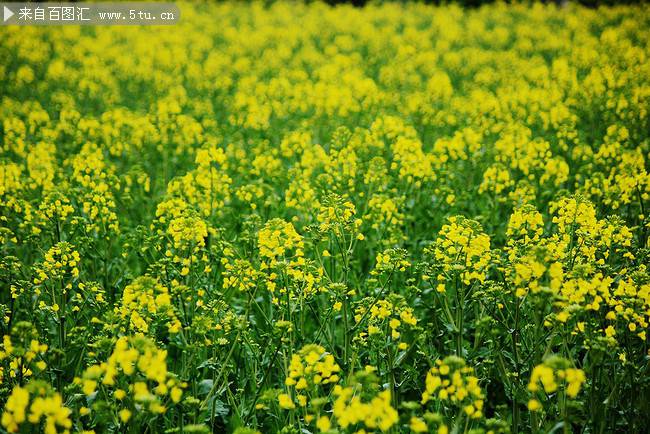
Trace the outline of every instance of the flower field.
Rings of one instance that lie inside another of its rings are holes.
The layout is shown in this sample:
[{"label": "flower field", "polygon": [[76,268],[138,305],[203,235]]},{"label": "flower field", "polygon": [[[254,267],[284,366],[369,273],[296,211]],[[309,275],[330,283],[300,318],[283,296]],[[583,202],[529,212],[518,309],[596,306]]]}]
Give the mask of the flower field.
[{"label": "flower field", "polygon": [[650,351],[647,340],[650,317],[650,8],[644,5],[589,9],[573,5],[492,5],[474,9],[391,3],[363,7],[278,3],[180,4],[181,23],[165,27],[3,27],[0,31],[0,379],[1,432],[218,433],[645,433],[650,425]]}]

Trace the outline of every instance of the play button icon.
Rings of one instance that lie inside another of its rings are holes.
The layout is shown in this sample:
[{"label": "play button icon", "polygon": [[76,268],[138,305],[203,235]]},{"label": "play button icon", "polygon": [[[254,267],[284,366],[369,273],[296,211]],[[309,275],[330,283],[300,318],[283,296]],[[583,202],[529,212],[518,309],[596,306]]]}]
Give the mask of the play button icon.
[{"label": "play button icon", "polygon": [[5,22],[13,16],[14,14],[8,7],[4,6],[3,11],[3,18],[4,22]]}]

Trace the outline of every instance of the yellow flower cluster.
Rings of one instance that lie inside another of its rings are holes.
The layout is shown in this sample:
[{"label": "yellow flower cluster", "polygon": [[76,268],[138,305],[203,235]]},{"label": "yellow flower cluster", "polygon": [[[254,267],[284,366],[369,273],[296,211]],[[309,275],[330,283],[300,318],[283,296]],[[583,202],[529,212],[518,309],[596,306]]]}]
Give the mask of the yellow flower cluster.
[{"label": "yellow flower cluster", "polygon": [[593,157],[599,170],[596,176],[589,177],[580,189],[583,194],[594,200],[601,200],[604,204],[612,209],[617,210],[638,200],[647,201],[649,197],[648,190],[648,184],[650,177],[646,168],[646,160],[640,148],[630,149],[630,132],[623,124],[617,123],[608,126],[603,142]]},{"label": "yellow flower cluster", "polygon": [[[559,291],[564,280],[564,267],[562,262],[555,260],[547,248],[539,246],[533,246],[533,248],[520,256],[513,259],[512,272],[513,276],[512,280],[515,287],[515,293],[517,297],[523,297],[530,292],[537,293],[541,291],[545,288],[549,288],[552,291]],[[514,253],[513,249],[510,254]]]},{"label": "yellow flower cluster", "polygon": [[[68,220],[68,217],[74,213],[74,208],[71,206],[69,198],[59,192],[54,191],[47,195],[39,206],[37,215],[35,216],[38,226],[43,227],[52,222],[57,222],[58,224],[62,224]],[[37,228],[39,232],[41,228]]]},{"label": "yellow flower cluster", "polygon": [[[609,256],[610,252],[618,252],[631,245],[632,239],[632,233],[625,225],[617,224],[613,221],[601,220],[597,219],[594,205],[580,196],[575,197],[565,197],[551,204],[551,210],[555,215],[552,222],[557,226],[558,233],[551,240],[563,257],[577,255],[581,262],[602,264]],[[624,256],[632,259],[633,255],[629,252],[625,252]]]},{"label": "yellow flower cluster", "polygon": [[167,233],[173,241],[173,244],[176,249],[182,249],[188,246],[195,248],[200,248],[205,246],[205,239],[208,234],[206,223],[200,218],[195,216],[180,216],[172,219],[169,223]]},{"label": "yellow flower cluster", "polygon": [[458,357],[454,356],[450,356],[442,360],[438,359],[435,366],[431,368],[427,374],[425,383],[426,387],[423,393],[421,402],[425,404],[431,400],[447,402],[460,409],[469,417],[473,419],[478,419],[482,417],[484,401],[484,396],[479,384],[479,380],[474,374],[473,368],[466,366],[465,361]]},{"label": "yellow flower cluster", "polygon": [[120,186],[111,169],[106,163],[101,148],[93,144],[85,144],[79,152],[70,159],[69,163],[72,167],[73,178],[84,190],[81,207],[88,220],[86,227],[88,231],[101,231],[105,235],[119,233],[118,217],[115,212],[116,204],[112,189],[119,189]]},{"label": "yellow flower cluster", "polygon": [[59,242],[45,253],[43,264],[36,268],[36,276],[34,279],[34,284],[42,284],[49,280],[55,280],[67,277],[76,278],[79,274],[79,270],[78,266],[81,258],[79,254],[69,242]]},{"label": "yellow flower cluster", "polygon": [[205,246],[208,235],[208,228],[204,220],[195,215],[191,215],[187,212],[170,220],[167,230],[167,234],[173,241],[174,252],[168,250],[165,252],[166,256],[171,257],[173,262],[180,266],[180,276],[187,276],[195,265],[200,262],[207,262],[207,258],[205,254],[198,255]]},{"label": "yellow flower cluster", "polygon": [[526,204],[515,209],[509,219],[506,234],[508,238],[508,247],[512,249],[515,246],[519,244],[526,246],[538,243],[543,233],[544,224],[542,215],[536,210],[534,206]]},{"label": "yellow flower cluster", "polygon": [[[398,412],[392,407],[390,390],[377,391],[376,379],[372,373],[375,368],[368,366],[366,370],[350,377],[345,385],[338,384],[340,368],[332,355],[326,352],[322,346],[311,344],[304,347],[297,353],[292,356],[289,366],[289,372],[285,380],[285,385],[294,389],[294,393],[282,393],[278,395],[278,404],[282,409],[293,410],[299,407],[307,409],[304,418],[306,423],[314,422],[319,432],[326,432],[336,426],[346,431],[354,427],[364,429],[387,431],[399,421]],[[326,415],[324,406],[330,393],[333,397],[331,416]],[[323,387],[327,385],[335,385],[327,394]]]},{"label": "yellow flower cluster", "polygon": [[302,238],[296,231],[294,227],[291,223],[277,219],[268,222],[258,233],[258,243],[261,257],[265,259],[264,265],[267,267],[273,267],[280,261],[293,256],[297,264],[302,261],[304,245]]},{"label": "yellow flower cluster", "polygon": [[149,332],[151,326],[154,320],[162,318],[162,320],[167,326],[170,333],[177,333],[180,329],[181,325],[176,315],[171,301],[171,297],[167,288],[152,277],[146,276],[141,276],[125,287],[122,297],[121,306],[116,309],[122,319],[128,320],[130,330],[145,333]]},{"label": "yellow flower cluster", "polygon": [[[166,403],[179,403],[182,397],[184,385],[168,372],[166,363],[167,351],[158,349],[154,343],[143,337],[121,337],[116,342],[112,353],[105,362],[91,366],[86,370],[81,378],[75,378],[75,383],[81,386],[83,393],[88,396],[93,395],[100,387],[102,398],[119,401],[122,408],[122,420],[125,424],[137,408],[145,409],[152,414],[160,414],[166,411]],[[100,401],[95,401],[95,406],[101,406]]]},{"label": "yellow flower cluster", "polygon": [[[548,395],[555,393],[559,390],[563,390],[569,398],[576,398],[586,380],[585,373],[580,369],[571,367],[568,361],[556,356],[552,356],[547,359],[541,364],[535,366],[532,372],[528,386],[529,391],[535,393],[542,390]],[[542,407],[541,403],[535,398],[531,398],[528,403],[529,410],[534,411],[540,410]]]},{"label": "yellow flower cluster", "polygon": [[390,300],[386,299],[380,299],[368,306],[362,302],[355,310],[355,321],[358,323],[367,320],[367,326],[366,331],[360,332],[357,339],[363,342],[376,336],[390,336],[391,341],[397,343],[397,349],[402,350],[406,350],[409,345],[408,338],[404,339],[403,332],[414,330],[417,325],[418,321],[413,312],[412,308],[407,306],[403,299],[395,297]]},{"label": "yellow flower cluster", "polygon": [[399,418],[397,410],[391,405],[391,394],[389,390],[383,390],[375,393],[364,391],[361,382],[350,386],[345,386],[337,385],[333,391],[335,398],[333,406],[333,415],[336,419],[336,423],[343,429],[360,425],[361,426],[371,430],[378,429],[384,432],[387,431],[398,422]]},{"label": "yellow flower cluster", "polygon": [[236,259],[232,260],[226,257],[222,258],[222,263],[224,266],[224,278],[223,285],[224,289],[234,288],[240,291],[248,291],[252,289],[256,286],[259,273],[251,264],[248,260],[242,259]]},{"label": "yellow flower cluster", "polygon": [[335,361],[333,355],[326,352],[324,348],[315,344],[311,344],[303,347],[299,352],[292,355],[288,369],[288,374],[285,380],[285,386],[295,389],[295,393],[283,393],[278,396],[279,405],[285,409],[292,409],[296,407],[296,401],[300,407],[308,407],[311,398],[312,404],[319,395],[319,386],[324,386],[330,384],[336,384],[339,380],[340,367]]},{"label": "yellow flower cluster", "polygon": [[185,175],[170,182],[167,188],[167,194],[169,198],[181,198],[204,218],[211,218],[222,213],[224,204],[230,199],[230,187],[232,180],[224,170],[226,166],[218,166],[224,159],[223,151],[210,148],[196,154],[197,167]]},{"label": "yellow flower cluster", "polygon": [[317,215],[317,220],[319,224],[319,230],[323,233],[331,232],[338,237],[343,237],[347,234],[352,234],[359,239],[363,239],[363,235],[357,230],[363,221],[355,217],[356,215],[356,209],[353,203],[337,196],[329,196],[320,208]]},{"label": "yellow flower cluster", "polygon": [[309,297],[318,291],[317,286],[322,277],[323,269],[315,266],[312,261],[305,259],[304,254],[304,241],[302,236],[297,232],[292,224],[280,219],[271,219],[258,232],[257,239],[261,260],[260,271],[265,273],[264,279],[266,287],[274,296],[273,300],[275,304],[279,303],[279,296],[287,296],[291,299],[298,297]]},{"label": "yellow flower cluster", "polygon": [[468,285],[474,281],[483,282],[487,275],[487,268],[491,260],[490,239],[488,235],[482,232],[481,226],[478,222],[458,216],[448,218],[448,223],[443,226],[439,232],[438,239],[431,248],[435,259],[441,263],[443,272],[452,275],[458,273],[462,282]]},{"label": "yellow flower cluster", "polygon": [[47,364],[44,358],[49,346],[29,337],[35,333],[32,325],[28,323],[19,323],[16,328],[21,333],[13,342],[10,335],[4,335],[2,343],[0,346],[0,383],[4,382],[6,373],[5,367],[8,360],[7,368],[10,379],[19,379],[20,380],[31,377],[35,368],[39,372],[46,370]]},{"label": "yellow flower cluster", "polygon": [[402,249],[388,249],[377,254],[376,259],[376,266],[372,273],[377,274],[384,272],[392,273],[396,271],[403,272],[412,265],[407,259],[407,252]]},{"label": "yellow flower cluster", "polygon": [[507,168],[500,164],[495,164],[486,169],[483,175],[483,179],[478,191],[481,193],[490,192],[497,195],[497,200],[504,203],[508,197],[500,194],[514,185],[514,182]]},{"label": "yellow flower cluster", "polygon": [[38,430],[43,419],[42,429],[45,434],[69,433],[73,423],[70,418],[71,410],[64,406],[61,395],[56,392],[51,392],[48,385],[40,382],[29,383],[26,387],[18,386],[14,387],[5,404],[1,420],[2,425],[9,433],[18,432],[26,425],[30,425],[32,429]]},{"label": "yellow flower cluster", "polygon": [[363,218],[370,223],[370,227],[379,233],[384,245],[389,246],[399,245],[404,240],[404,236],[402,228],[405,223],[406,215],[402,212],[406,198],[403,196],[393,196],[385,194],[376,194],[371,197],[368,203],[368,212]]}]

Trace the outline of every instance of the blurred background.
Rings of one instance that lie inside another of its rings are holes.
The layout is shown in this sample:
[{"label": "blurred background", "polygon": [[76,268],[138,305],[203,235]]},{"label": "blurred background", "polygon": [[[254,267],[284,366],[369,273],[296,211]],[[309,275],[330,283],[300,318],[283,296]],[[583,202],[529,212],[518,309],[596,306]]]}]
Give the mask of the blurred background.
[{"label": "blurred background", "polygon": [[[578,1],[558,0],[556,1],[545,1],[541,3],[555,3],[560,5],[570,3],[578,3],[587,7],[608,6],[620,4],[645,4],[649,1],[621,0],[582,0]],[[494,3],[494,0],[466,0],[448,1],[426,0],[414,0],[422,3],[433,4],[447,4],[454,3],[469,7],[476,7],[485,4]],[[333,4],[346,3],[350,3],[357,6],[362,6],[368,3],[382,3],[381,1],[365,0],[326,0],[326,3]],[[414,1],[412,0],[401,0],[401,2]]]}]

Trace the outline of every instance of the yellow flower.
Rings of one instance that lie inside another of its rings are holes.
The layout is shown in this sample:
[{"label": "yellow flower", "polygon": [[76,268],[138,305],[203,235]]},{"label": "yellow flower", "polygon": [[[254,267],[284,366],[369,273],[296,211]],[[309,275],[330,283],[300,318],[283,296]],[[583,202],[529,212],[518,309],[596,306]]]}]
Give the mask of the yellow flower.
[{"label": "yellow flower", "polygon": [[326,432],[330,430],[331,428],[331,423],[330,418],[324,415],[319,417],[316,423],[317,429],[321,432]]},{"label": "yellow flower", "polygon": [[563,311],[556,315],[559,322],[565,323],[568,319],[569,317],[569,313],[567,311]]},{"label": "yellow flower", "polygon": [[278,395],[278,401],[281,408],[286,409],[293,409],[296,407],[290,395],[286,394],[287,393],[283,393]]},{"label": "yellow flower", "polygon": [[583,371],[579,369],[569,368],[565,370],[565,380],[568,384],[566,389],[568,397],[575,398],[579,392],[582,384],[586,381],[586,377]]},{"label": "yellow flower", "polygon": [[545,393],[549,394],[554,392],[562,386],[566,388],[567,397],[575,398],[579,392],[582,385],[587,380],[584,371],[569,366],[569,361],[556,356],[552,356],[547,359],[542,364],[535,366],[532,372],[528,387],[528,391],[535,392],[539,391],[539,383],[541,382]]},{"label": "yellow flower", "polygon": [[[20,425],[26,422],[33,425],[40,426],[42,421],[43,427],[43,431],[49,434],[57,432],[57,427],[60,427],[65,432],[71,428],[72,424],[70,418],[71,410],[65,407],[60,394],[51,391],[48,385],[36,382],[28,384],[26,388],[16,386],[7,400],[2,416],[2,425],[10,432],[15,432],[20,429]],[[27,411],[31,393],[33,399],[31,405]]]},{"label": "yellow flower", "polygon": [[90,395],[95,392],[96,386],[97,386],[97,382],[93,380],[91,380],[85,379],[87,380],[83,380],[83,387],[82,389],[84,394],[89,395]]},{"label": "yellow flower", "polygon": [[14,432],[18,431],[18,427],[26,420],[26,408],[29,402],[29,393],[26,389],[16,386],[13,390],[6,402],[2,416],[2,425],[10,432]]},{"label": "yellow flower", "polygon": [[528,410],[533,411],[537,411],[541,409],[542,407],[539,401],[535,399],[530,399],[527,404]]},{"label": "yellow flower", "polygon": [[411,430],[412,431],[416,433],[421,433],[426,432],[428,431],[428,427],[425,421],[421,419],[416,417],[411,417],[409,426]]},{"label": "yellow flower", "polygon": [[118,412],[120,420],[124,423],[128,422],[131,417],[132,414],[130,410],[126,409],[123,409]]},{"label": "yellow flower", "polygon": [[170,397],[174,403],[176,403],[180,402],[182,395],[182,391],[181,389],[177,387],[173,387],[171,390],[170,395]]},{"label": "yellow flower", "polygon": [[540,380],[542,384],[546,393],[552,393],[557,389],[557,385],[555,381],[553,369],[543,364],[535,367],[533,370],[528,388],[530,391],[534,392],[538,390],[538,383]]}]

